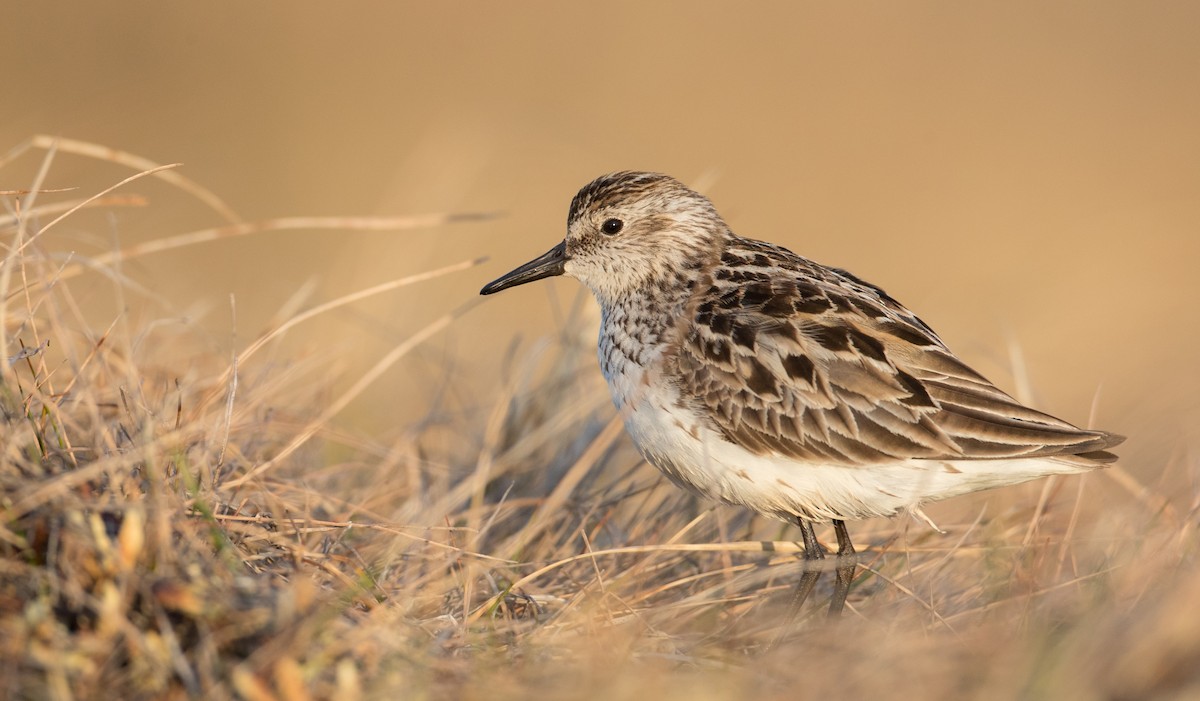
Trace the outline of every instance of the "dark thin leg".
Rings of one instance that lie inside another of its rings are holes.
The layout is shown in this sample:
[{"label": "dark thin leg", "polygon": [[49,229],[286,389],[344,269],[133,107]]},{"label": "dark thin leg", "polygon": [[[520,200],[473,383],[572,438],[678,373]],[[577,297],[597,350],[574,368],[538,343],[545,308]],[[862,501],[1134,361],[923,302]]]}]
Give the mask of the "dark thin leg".
[{"label": "dark thin leg", "polygon": [[825,556],[823,547],[818,541],[813,530],[812,524],[806,520],[797,518],[797,523],[800,527],[804,544],[804,568],[792,598],[788,616],[789,623],[794,619],[814,588],[822,572],[821,567],[812,567],[812,563],[823,561]]},{"label": "dark thin leg", "polygon": [[834,593],[829,608],[829,617],[839,616],[845,604],[849,589],[854,577],[857,562],[856,553],[843,520],[834,520],[833,523],[838,543],[836,578]]}]

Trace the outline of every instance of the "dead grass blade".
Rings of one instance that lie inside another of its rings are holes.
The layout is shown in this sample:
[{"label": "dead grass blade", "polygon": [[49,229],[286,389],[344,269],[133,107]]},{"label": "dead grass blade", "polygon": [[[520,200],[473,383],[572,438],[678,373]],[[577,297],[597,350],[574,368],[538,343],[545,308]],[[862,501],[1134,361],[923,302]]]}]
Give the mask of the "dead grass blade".
[{"label": "dead grass blade", "polygon": [[78,264],[63,270],[63,278],[78,276],[90,268],[110,266],[155,253],[159,253],[195,245],[273,231],[305,230],[401,231],[422,228],[430,228],[456,221],[476,220],[486,218],[487,214],[431,214],[427,215],[399,217],[288,217],[209,228],[149,241],[111,252],[90,257],[87,264]]},{"label": "dead grass blade", "polygon": [[[136,194],[117,194],[107,197],[102,197],[98,199],[74,200],[44,204],[31,208],[24,208],[24,218],[40,216],[46,216],[73,210],[93,208],[108,208],[127,207],[131,208],[146,207],[150,201],[144,196]],[[0,216],[0,228],[9,228],[17,224],[19,217],[15,214]],[[56,192],[61,190],[40,190],[39,193]]]},{"label": "dead grass blade", "polygon": [[125,179],[76,205],[40,228],[37,233],[28,237],[17,247],[8,254],[9,259],[22,253],[33,241],[38,239],[57,224],[94,201],[129,183],[154,174],[178,167],[181,164],[169,164],[138,173]]},{"label": "dead grass blade", "polygon": [[240,217],[217,196],[209,190],[180,174],[164,170],[161,165],[143,157],[113,148],[85,141],[46,135],[35,135],[26,142],[12,149],[4,158],[0,158],[0,168],[32,147],[49,151],[56,149],[63,152],[113,163],[135,170],[157,173],[159,178],[175,186],[205,204],[229,222],[240,222]]}]

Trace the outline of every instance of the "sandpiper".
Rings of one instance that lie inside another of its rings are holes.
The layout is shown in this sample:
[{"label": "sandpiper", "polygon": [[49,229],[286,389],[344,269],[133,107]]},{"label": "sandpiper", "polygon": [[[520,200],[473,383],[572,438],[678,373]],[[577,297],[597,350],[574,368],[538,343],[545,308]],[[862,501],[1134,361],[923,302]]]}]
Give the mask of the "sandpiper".
[{"label": "sandpiper", "polygon": [[805,601],[821,573],[812,561],[825,557],[812,525],[832,521],[838,542],[836,578],[829,614],[841,612],[855,572],[855,552],[844,521],[919,510],[922,503],[1055,474],[1083,472],[1116,460],[1107,450],[1124,439],[1109,432],[1084,429],[1022,405],[958,359],[928,325],[882,290],[841,269],[823,266],[773,244],[736,236],[707,198],[664,174],[619,171],[599,178],[582,188],[571,202],[565,239],[544,254],[483,287],[483,295],[551,276],[568,275],[588,285],[602,309],[598,358],[614,402],[631,437],[646,459],[679,485],[701,495],[795,523],[801,528],[807,565],[793,597],[793,612]]}]

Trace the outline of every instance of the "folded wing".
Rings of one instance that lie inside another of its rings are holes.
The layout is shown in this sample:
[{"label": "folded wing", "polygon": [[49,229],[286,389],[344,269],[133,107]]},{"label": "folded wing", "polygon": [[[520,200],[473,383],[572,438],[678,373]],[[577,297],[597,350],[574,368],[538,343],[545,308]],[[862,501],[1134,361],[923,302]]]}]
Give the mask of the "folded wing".
[{"label": "folded wing", "polygon": [[[1043,457],[1098,463],[1116,460],[1105,450],[1123,439],[1101,431],[1088,431],[1024,406],[957,359],[930,328],[884,292],[842,271],[818,267],[782,248],[743,239],[742,247],[729,250],[706,288],[700,287],[669,369],[682,391],[726,438],[758,454],[773,454],[828,464],[874,464],[909,458],[962,460]],[[764,274],[763,265],[779,269]]]}]

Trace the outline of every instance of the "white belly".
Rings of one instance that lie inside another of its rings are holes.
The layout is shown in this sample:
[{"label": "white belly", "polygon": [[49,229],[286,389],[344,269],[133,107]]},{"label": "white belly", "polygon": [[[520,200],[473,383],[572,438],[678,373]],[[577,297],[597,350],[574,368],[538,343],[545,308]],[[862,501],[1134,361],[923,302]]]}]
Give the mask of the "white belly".
[{"label": "white belly", "polygon": [[646,459],[677,484],[700,495],[726,503],[744,506],[767,515],[791,521],[798,517],[814,521],[889,516],[903,510],[916,509],[924,502],[1021,482],[1051,474],[1083,471],[1079,467],[1046,459],[978,460],[958,461],[912,460],[858,467],[798,462],[783,456],[756,455],[732,443],[677,405],[674,390],[648,386],[638,374],[633,383],[609,383],[629,434]]}]

